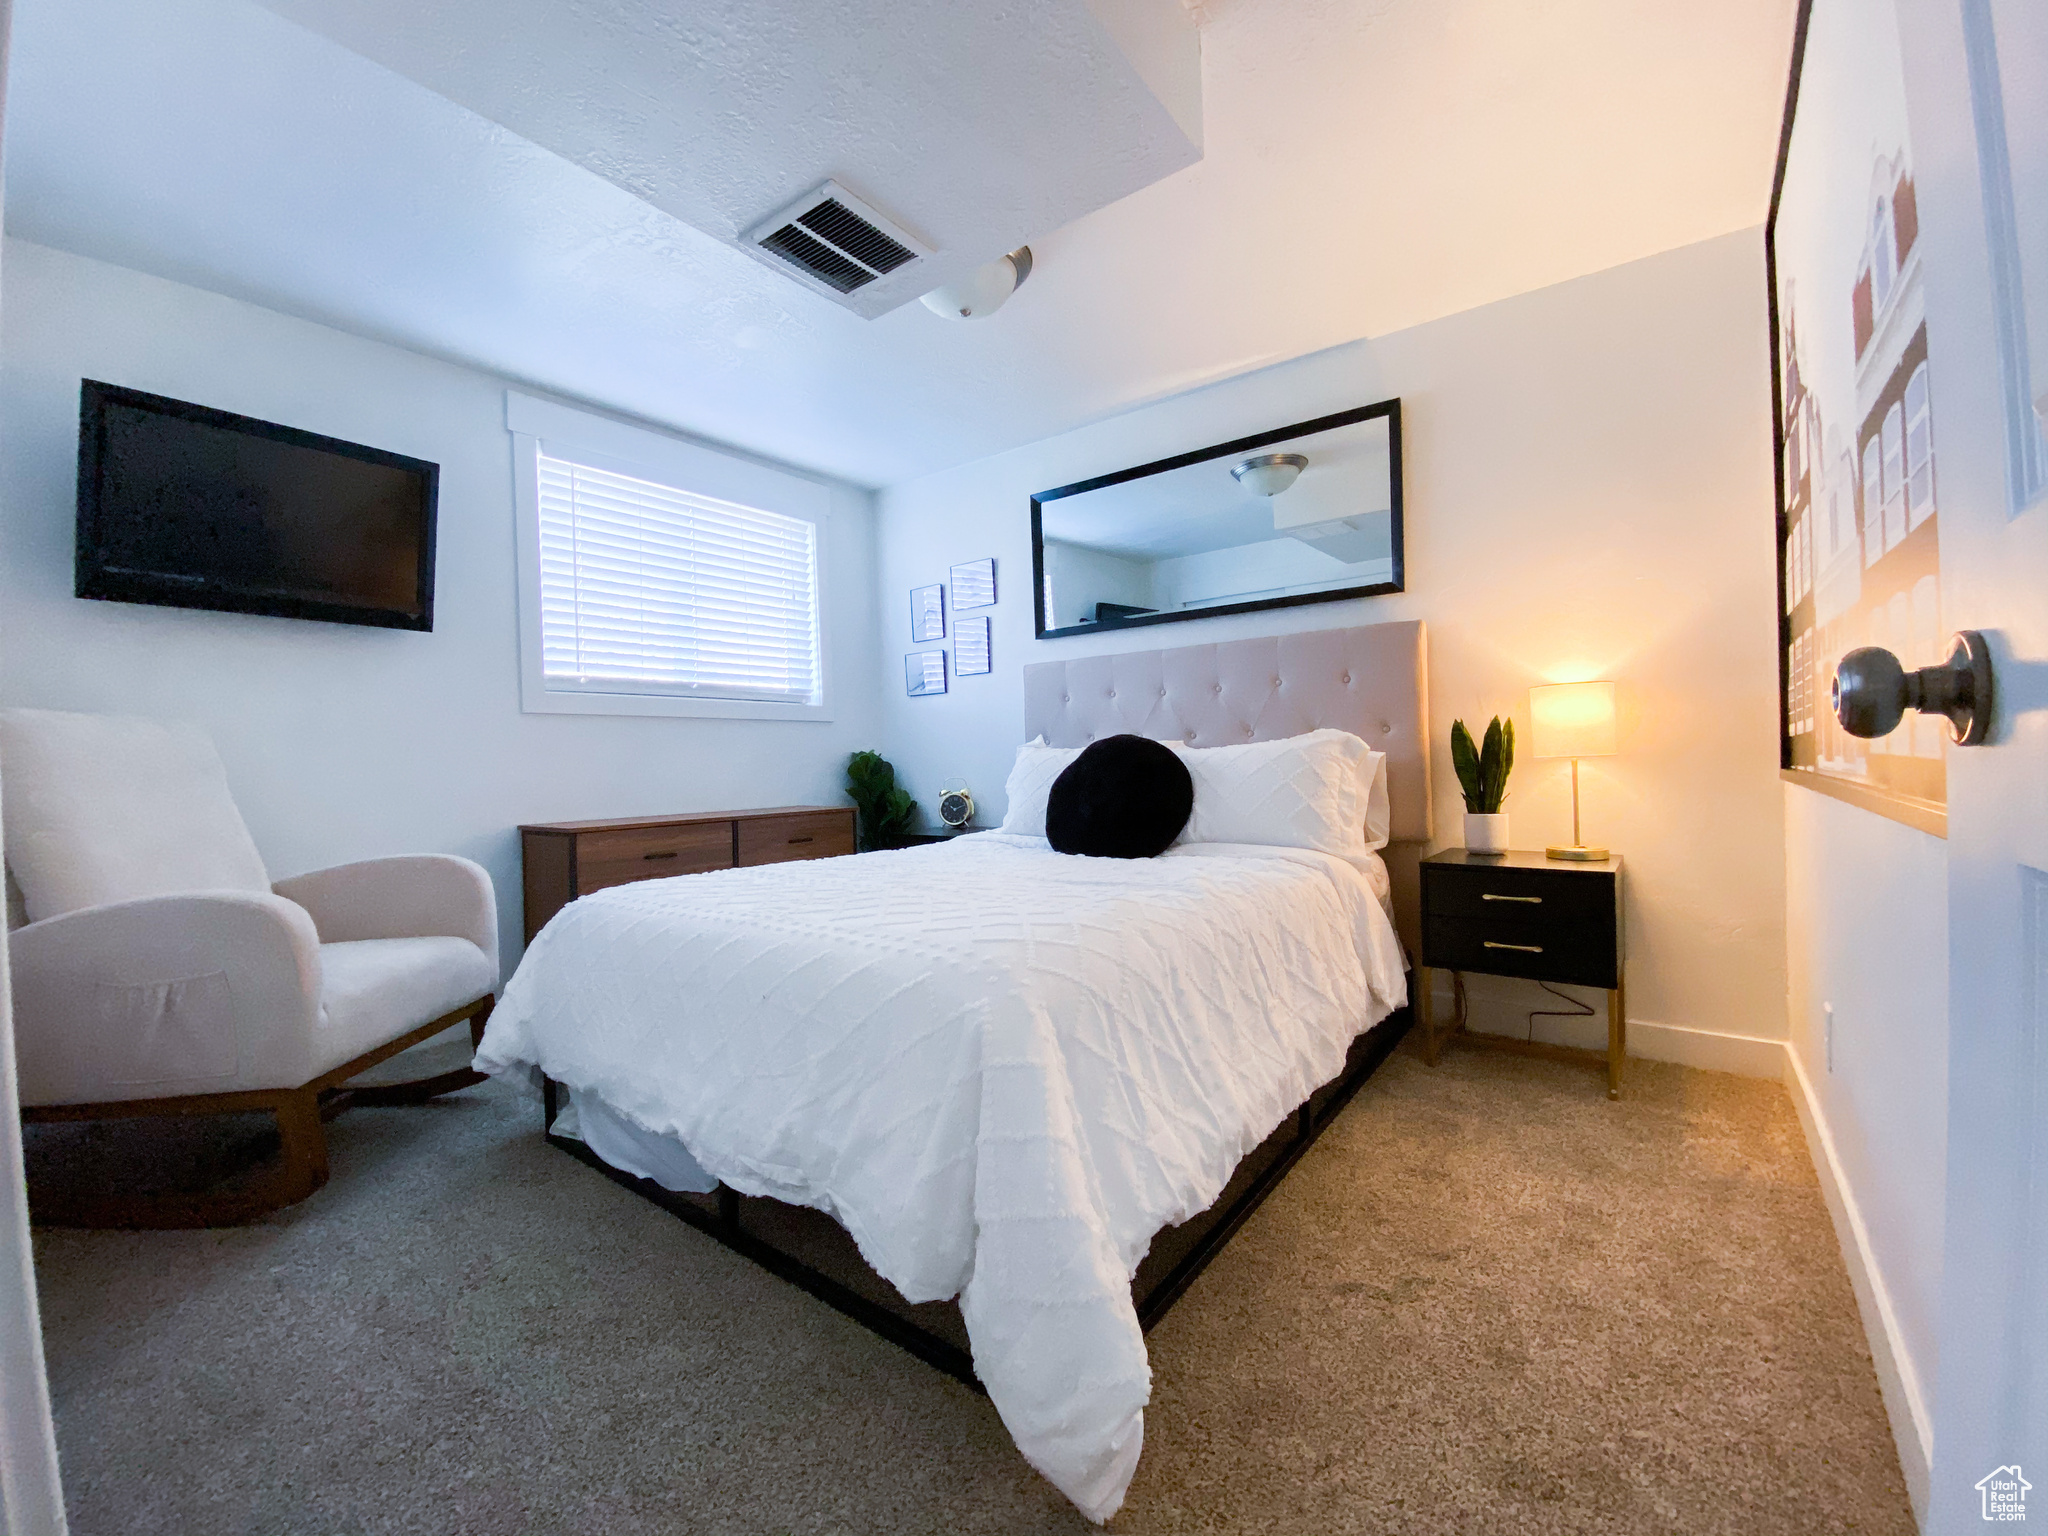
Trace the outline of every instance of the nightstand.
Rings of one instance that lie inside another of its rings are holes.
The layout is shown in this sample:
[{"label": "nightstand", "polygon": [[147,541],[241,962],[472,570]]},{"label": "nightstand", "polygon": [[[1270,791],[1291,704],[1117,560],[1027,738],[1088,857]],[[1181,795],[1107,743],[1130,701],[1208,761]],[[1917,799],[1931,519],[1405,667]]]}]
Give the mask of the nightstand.
[{"label": "nightstand", "polygon": [[[1606,1066],[1609,1097],[1619,1099],[1626,1040],[1621,858],[1584,862],[1555,861],[1533,851],[1484,856],[1453,848],[1421,860],[1422,958],[1416,980],[1425,1054],[1433,1066],[1444,1039],[1455,1033],[1473,1043],[1518,1053]],[[1465,1032],[1463,972],[1603,988],[1608,994],[1608,1048],[1607,1053]],[[1440,1030],[1434,1017],[1431,970],[1451,970],[1458,1001],[1457,1017]]]},{"label": "nightstand", "polygon": [[894,848],[904,848],[948,842],[957,837],[980,832],[989,829],[971,825],[967,827],[928,833],[902,833],[889,847]]}]

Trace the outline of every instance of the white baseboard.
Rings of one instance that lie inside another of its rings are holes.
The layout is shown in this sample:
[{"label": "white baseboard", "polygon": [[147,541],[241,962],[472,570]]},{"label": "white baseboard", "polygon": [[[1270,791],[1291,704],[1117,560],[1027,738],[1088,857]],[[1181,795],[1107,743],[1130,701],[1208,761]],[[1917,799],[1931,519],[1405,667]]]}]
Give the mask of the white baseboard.
[{"label": "white baseboard", "polygon": [[1931,1419],[1923,1387],[1909,1355],[1859,1209],[1845,1177],[1812,1086],[1795,1051],[1784,1049],[1784,1078],[1802,1125],[1858,1304],[1916,1519],[1924,1528],[1929,1503],[1932,1445]]},{"label": "white baseboard", "polygon": [[1642,1058],[1773,1080],[1784,1080],[1788,1051],[1786,1041],[1723,1033],[1632,1019],[1627,1026],[1628,1054]]},{"label": "white baseboard", "polygon": [[[1633,1019],[1627,1023],[1627,1052],[1631,1056],[1776,1081],[1785,1081],[1786,1042]],[[1537,1028],[1534,1039],[1602,1052],[1607,1049],[1607,1023],[1604,1004],[1596,1004],[1596,1013],[1584,1018],[1548,1018]],[[1488,1006],[1495,1000],[1474,986],[1468,1028],[1479,1034],[1499,1033],[1522,1038],[1527,999],[1518,997],[1513,1005],[1503,1010]],[[1441,993],[1436,1000],[1439,1018],[1448,1018],[1453,1007],[1449,996]]]}]

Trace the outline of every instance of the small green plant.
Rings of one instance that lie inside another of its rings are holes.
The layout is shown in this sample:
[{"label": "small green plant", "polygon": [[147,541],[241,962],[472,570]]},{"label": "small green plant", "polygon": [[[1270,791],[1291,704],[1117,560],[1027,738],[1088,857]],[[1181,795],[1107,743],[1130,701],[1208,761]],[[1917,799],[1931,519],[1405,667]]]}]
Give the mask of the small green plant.
[{"label": "small green plant", "polygon": [[1500,811],[1514,759],[1514,732],[1512,720],[1504,721],[1496,715],[1486,730],[1482,746],[1475,747],[1473,737],[1462,720],[1455,720],[1451,732],[1452,758],[1467,811],[1476,814],[1494,814]]},{"label": "small green plant", "polygon": [[893,846],[909,828],[915,814],[915,803],[906,791],[897,786],[893,765],[874,751],[861,751],[851,755],[847,769],[847,791],[858,809],[859,850],[870,851]]}]

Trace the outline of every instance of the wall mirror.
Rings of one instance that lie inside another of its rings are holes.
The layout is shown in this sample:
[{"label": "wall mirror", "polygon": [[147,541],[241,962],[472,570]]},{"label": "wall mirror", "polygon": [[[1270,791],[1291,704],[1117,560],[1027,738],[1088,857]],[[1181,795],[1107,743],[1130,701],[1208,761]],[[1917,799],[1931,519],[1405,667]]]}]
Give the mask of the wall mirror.
[{"label": "wall mirror", "polygon": [[1399,400],[1389,400],[1231,441],[1037,494],[1031,499],[1038,636],[1042,638],[1403,591],[1403,529]]}]

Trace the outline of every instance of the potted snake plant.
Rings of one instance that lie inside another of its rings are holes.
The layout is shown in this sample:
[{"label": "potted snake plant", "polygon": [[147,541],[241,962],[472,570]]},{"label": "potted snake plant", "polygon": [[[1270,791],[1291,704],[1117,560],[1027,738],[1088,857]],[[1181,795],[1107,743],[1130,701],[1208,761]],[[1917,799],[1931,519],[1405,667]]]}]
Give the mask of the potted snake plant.
[{"label": "potted snake plant", "polygon": [[1452,759],[1466,807],[1464,819],[1465,846],[1470,853],[1501,854],[1508,852],[1508,817],[1501,809],[1514,759],[1514,733],[1512,719],[1504,721],[1496,715],[1487,728],[1482,743],[1477,746],[1462,719],[1454,721],[1451,734]]}]

